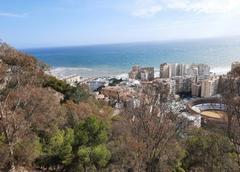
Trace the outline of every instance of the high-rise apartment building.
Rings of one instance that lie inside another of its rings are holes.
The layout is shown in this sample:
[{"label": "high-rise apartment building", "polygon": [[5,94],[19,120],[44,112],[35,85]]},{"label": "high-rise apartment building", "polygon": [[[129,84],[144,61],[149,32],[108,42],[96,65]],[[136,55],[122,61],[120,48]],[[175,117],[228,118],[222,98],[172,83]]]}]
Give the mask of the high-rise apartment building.
[{"label": "high-rise apartment building", "polygon": [[216,94],[217,94],[218,88],[218,86],[219,78],[215,77],[208,79],[202,81],[201,92],[201,97],[210,97]]},{"label": "high-rise apartment building", "polygon": [[201,95],[201,84],[199,83],[192,83],[191,88],[191,89],[192,96],[200,97]]},{"label": "high-rise apartment building", "polygon": [[165,64],[161,64],[160,67],[160,78],[171,78],[172,76],[171,71],[172,73],[171,64],[163,63]]},{"label": "high-rise apartment building", "polygon": [[199,76],[210,75],[210,66],[205,64],[199,64],[198,67],[198,74]]},{"label": "high-rise apartment building", "polygon": [[140,71],[141,80],[144,81],[152,81],[154,78],[154,68],[152,67],[144,67],[146,68],[141,68]]},{"label": "high-rise apartment building", "polygon": [[137,65],[136,65],[132,67],[132,69],[129,73],[129,78],[132,79],[140,79],[140,67]]}]

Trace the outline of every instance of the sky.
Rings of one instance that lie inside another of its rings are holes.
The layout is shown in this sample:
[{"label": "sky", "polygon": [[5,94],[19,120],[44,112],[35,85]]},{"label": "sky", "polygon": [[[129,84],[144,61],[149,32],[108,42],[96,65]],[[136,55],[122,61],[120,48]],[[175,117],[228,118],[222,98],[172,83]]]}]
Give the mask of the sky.
[{"label": "sky", "polygon": [[240,0],[0,0],[0,39],[18,48],[46,47],[84,45],[135,42],[175,40],[203,38],[220,37],[240,35]]}]

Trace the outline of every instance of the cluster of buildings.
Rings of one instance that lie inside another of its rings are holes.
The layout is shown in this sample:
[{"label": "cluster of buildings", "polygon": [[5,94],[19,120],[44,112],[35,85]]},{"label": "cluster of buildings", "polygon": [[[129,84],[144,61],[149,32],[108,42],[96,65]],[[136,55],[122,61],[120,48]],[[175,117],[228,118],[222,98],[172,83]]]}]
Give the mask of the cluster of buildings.
[{"label": "cluster of buildings", "polygon": [[139,97],[138,92],[141,86],[141,83],[137,80],[130,80],[127,78],[122,78],[118,79],[114,78],[103,77],[101,78],[97,78],[92,80],[88,82],[89,90],[94,94],[97,99],[100,99],[106,101],[111,105],[116,107],[117,108],[121,108],[125,106],[131,106],[136,107],[138,103],[138,99],[137,98]]},{"label": "cluster of buildings", "polygon": [[64,77],[60,78],[60,79],[65,81],[69,84],[73,86],[74,86],[79,83],[82,82],[83,78],[81,76],[74,74],[75,75],[71,75]]},{"label": "cluster of buildings", "polygon": [[210,67],[205,64],[194,64],[190,65],[184,64],[171,64],[165,63],[160,65],[160,72],[158,77],[156,77],[156,73],[153,67],[147,67],[133,66],[127,77],[123,78],[114,79],[109,77],[103,77],[91,79],[85,82],[88,86],[90,91],[94,94],[97,99],[102,99],[117,107],[130,106],[136,106],[139,104],[139,100],[143,98],[146,100],[146,97],[150,97],[158,96],[162,100],[167,100],[172,97],[176,98],[180,94],[184,94],[195,97],[210,97],[217,94],[218,90],[218,79],[219,77],[210,73]]},{"label": "cluster of buildings", "polygon": [[209,66],[205,64],[190,64],[192,65],[184,64],[171,64],[165,63],[160,65],[160,78],[170,78],[178,76],[202,76],[200,77],[208,76],[210,73],[210,66]]},{"label": "cluster of buildings", "polygon": [[[158,77],[156,77],[156,73],[153,67],[147,67],[133,66],[127,77],[118,79],[114,78],[115,82],[112,82],[113,78],[108,77],[104,77],[84,79],[76,75],[70,76],[63,79],[68,83],[73,85],[77,83],[83,84],[87,84],[91,92],[99,99],[103,99],[108,101],[113,104],[117,102],[121,102],[123,104],[129,103],[133,99],[135,100],[144,95],[143,94],[151,96],[156,95],[161,93],[161,99],[167,99],[170,97],[175,97],[179,95],[185,95],[195,97],[210,97],[216,95],[218,91],[219,76],[210,73],[210,66],[205,64],[174,64],[164,63],[160,65],[160,70]],[[233,67],[238,64],[233,63]],[[131,104],[137,104],[135,103],[131,102]]]},{"label": "cluster of buildings", "polygon": [[[115,82],[112,82],[113,78],[108,77],[104,77],[84,79],[76,75],[70,76],[63,79],[72,85],[76,83],[87,84],[91,92],[96,95],[96,98],[106,100],[112,102],[123,102],[125,103],[132,99],[135,99],[143,95],[142,93],[149,95],[155,95],[161,93],[161,98],[166,99],[170,97],[178,97],[179,95],[183,95],[189,97],[200,97],[205,98],[214,96],[218,94],[219,86],[219,81],[221,77],[214,74],[210,72],[210,66],[206,64],[174,64],[164,63],[160,65],[159,74],[156,78],[156,72],[153,67],[147,67],[133,66],[127,77],[118,79],[114,78]],[[232,68],[234,68],[240,64],[239,62],[232,63]]]},{"label": "cluster of buildings", "polygon": [[218,83],[219,77],[210,73],[210,66],[206,64],[190,64],[192,65],[184,64],[173,64],[164,63],[160,65],[159,78],[154,78],[154,69],[150,67],[148,68],[141,68],[138,66],[133,66],[129,74],[129,78],[134,79],[138,79],[142,81],[152,81],[157,79],[160,82],[168,83],[170,88],[170,95],[181,94],[186,94],[191,95],[195,97],[210,97],[217,94],[218,90]]},{"label": "cluster of buildings", "polygon": [[160,78],[172,80],[174,85],[173,87],[174,89],[172,94],[179,94],[184,93],[190,95],[194,97],[210,97],[218,93],[218,76],[210,74],[210,66],[206,64],[190,64],[192,65],[184,64],[169,64],[165,63],[160,65]]},{"label": "cluster of buildings", "polygon": [[149,81],[154,80],[154,67],[148,67],[140,68],[140,66],[136,65],[137,66],[133,66],[131,72],[129,72],[129,78],[132,79],[144,81]]},{"label": "cluster of buildings", "polygon": [[[174,64],[164,63],[160,65],[159,74],[156,78],[157,73],[153,67],[147,67],[133,66],[127,77],[114,78],[108,77],[90,78],[85,80],[77,76],[71,76],[65,79],[68,83],[73,84],[77,82],[81,84],[87,84],[91,93],[94,95],[96,99],[100,99],[107,102],[114,107],[120,109],[124,107],[139,107],[142,100],[147,101],[155,97],[160,101],[171,102],[170,99],[174,100],[181,97],[178,95],[185,95],[192,98],[197,97],[207,98],[210,97],[215,97],[219,92],[219,88],[220,82],[224,76],[219,76],[210,72],[210,66],[206,64]],[[201,115],[193,115],[186,111],[182,111],[182,117],[193,123],[198,127],[201,125]],[[239,62],[232,63],[232,69],[240,66]],[[184,99],[178,99],[179,103]],[[185,103],[180,104],[184,107]]]}]

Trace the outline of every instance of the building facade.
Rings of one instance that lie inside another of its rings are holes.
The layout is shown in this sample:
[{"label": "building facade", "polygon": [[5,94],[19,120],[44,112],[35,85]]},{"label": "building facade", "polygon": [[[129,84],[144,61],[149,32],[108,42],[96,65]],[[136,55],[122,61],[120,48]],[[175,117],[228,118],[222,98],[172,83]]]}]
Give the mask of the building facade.
[{"label": "building facade", "polygon": [[201,92],[201,97],[206,98],[206,97],[210,97],[217,94],[218,90],[218,88],[219,78],[215,77],[208,79],[202,81]]},{"label": "building facade", "polygon": [[172,68],[171,64],[163,63],[165,64],[161,64],[160,67],[160,78],[171,78],[172,76],[171,72],[172,72],[171,66]]},{"label": "building facade", "polygon": [[201,76],[207,75],[208,77],[210,74],[210,66],[205,64],[199,64],[198,67],[198,75]]},{"label": "building facade", "polygon": [[199,83],[192,83],[191,88],[191,90],[192,96],[196,97],[200,97],[201,95],[201,84]]},{"label": "building facade", "polygon": [[154,68],[152,67],[144,67],[146,68],[141,68],[140,71],[141,81],[150,81],[154,80]]},{"label": "building facade", "polygon": [[135,80],[140,79],[140,67],[138,65],[134,65],[136,66],[133,66],[131,71],[129,73],[129,78],[132,79],[137,79]]}]

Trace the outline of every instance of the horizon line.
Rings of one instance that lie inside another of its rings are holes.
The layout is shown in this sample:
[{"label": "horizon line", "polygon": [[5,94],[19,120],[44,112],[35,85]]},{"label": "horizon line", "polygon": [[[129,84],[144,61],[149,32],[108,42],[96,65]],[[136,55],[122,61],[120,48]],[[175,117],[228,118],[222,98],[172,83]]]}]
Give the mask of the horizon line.
[{"label": "horizon line", "polygon": [[120,42],[106,43],[102,43],[84,44],[65,45],[47,46],[31,47],[19,48],[15,48],[20,51],[23,50],[39,49],[43,49],[66,48],[83,47],[99,46],[116,45],[132,44],[136,44],[153,43],[161,43],[176,42],[180,42],[197,41],[201,40],[222,39],[227,38],[231,39],[240,37],[240,35],[233,35],[229,36],[220,36],[212,37],[194,38],[190,38],[174,39],[158,40],[144,41],[140,41]]}]

